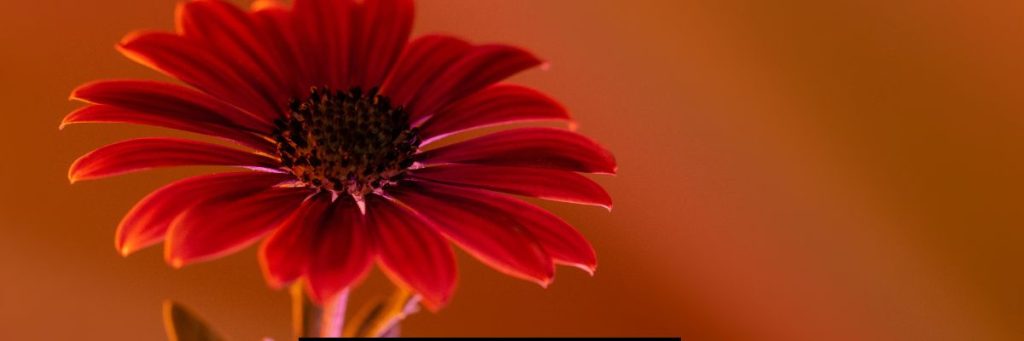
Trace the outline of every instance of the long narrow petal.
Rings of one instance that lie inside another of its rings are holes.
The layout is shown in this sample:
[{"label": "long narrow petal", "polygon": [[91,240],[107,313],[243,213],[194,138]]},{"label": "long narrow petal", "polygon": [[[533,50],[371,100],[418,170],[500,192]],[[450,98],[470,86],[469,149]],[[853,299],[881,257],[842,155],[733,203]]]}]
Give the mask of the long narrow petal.
[{"label": "long narrow petal", "polygon": [[582,204],[596,205],[610,209],[612,204],[611,197],[600,185],[584,176],[572,172],[537,168],[486,166],[485,165],[455,164],[428,167],[411,171],[411,176],[415,178],[455,185],[479,188],[551,200]]},{"label": "long narrow petal", "polygon": [[280,165],[278,161],[266,156],[209,143],[176,138],[138,138],[112,144],[99,148],[80,157],[70,167],[68,177],[72,183],[82,180],[88,180],[101,178],[154,168],[193,165],[215,165],[274,168]]},{"label": "long narrow petal", "polygon": [[342,197],[335,201],[327,218],[320,226],[307,226],[307,228],[316,229],[318,233],[313,250],[313,255],[307,273],[313,301],[320,302],[329,298],[363,278],[368,271],[376,254],[374,241],[370,235],[363,216],[355,202],[348,197]]},{"label": "long narrow petal", "polygon": [[441,35],[426,35],[415,39],[407,46],[383,86],[382,93],[388,96],[392,102],[398,105],[408,105],[415,96],[430,84],[450,66],[472,50],[472,46],[467,42],[457,38]]},{"label": "long narrow petal", "polygon": [[408,41],[412,28],[414,12],[414,5],[412,0],[365,0],[359,8],[359,29],[353,37],[352,62],[350,67],[351,81],[352,86],[359,86],[365,88],[377,87],[381,85],[385,77]]},{"label": "long narrow petal", "polygon": [[571,120],[567,110],[555,100],[536,90],[521,86],[509,84],[498,84],[482,90],[450,105],[427,119],[420,127],[420,135],[423,139],[425,144],[451,134],[475,128],[515,122],[546,120]]},{"label": "long narrow petal", "polygon": [[175,84],[143,80],[104,80],[85,84],[72,91],[71,98],[91,103],[109,105],[134,111],[154,113],[154,115],[179,117],[191,121],[196,121],[248,130],[252,132],[266,134],[273,130],[273,124],[270,120],[252,115],[207,94]]},{"label": "long narrow petal", "polygon": [[368,224],[373,232],[378,243],[380,264],[387,274],[398,282],[403,284],[421,295],[428,306],[436,310],[447,303],[455,288],[457,268],[452,250],[447,241],[432,227],[413,212],[397,204],[376,196],[369,196],[367,203]]},{"label": "long narrow petal", "polygon": [[319,230],[323,225],[329,212],[331,201],[330,196],[325,193],[320,193],[306,200],[267,238],[263,242],[260,248],[260,259],[265,278],[272,287],[279,288],[297,279],[305,274],[310,264]]},{"label": "long narrow petal", "polygon": [[593,274],[597,266],[596,254],[592,246],[580,232],[555,215],[534,205],[503,195],[489,193],[484,191],[449,187],[445,189],[456,195],[477,200],[490,206],[493,216],[506,216],[498,219],[506,219],[530,234],[557,263],[573,266]]},{"label": "long narrow petal", "polygon": [[554,269],[552,259],[532,236],[517,226],[521,224],[513,213],[502,212],[490,204],[456,191],[445,185],[419,182],[407,182],[401,186],[387,191],[399,202],[411,208],[429,221],[440,232],[481,261],[502,272],[512,276],[533,281],[543,286],[551,282],[554,275]]},{"label": "long narrow petal", "polygon": [[[587,240],[574,228],[556,216],[538,207],[510,197],[481,190],[433,184],[421,186],[429,188],[427,192],[431,197],[444,199],[450,205],[458,205],[467,209],[473,209],[477,215],[487,218],[495,224],[501,224],[505,230],[516,230],[541,245],[539,246],[558,263],[577,267],[591,273],[596,269],[597,264],[595,252]],[[434,209],[434,207],[424,207],[421,212]],[[474,229],[479,227],[469,224],[467,228]]]},{"label": "long narrow petal", "polygon": [[70,124],[90,123],[123,123],[147,125],[192,132],[227,139],[260,151],[268,153],[275,151],[276,147],[270,140],[239,128],[194,120],[186,116],[180,116],[172,114],[137,111],[106,105],[90,105],[71,112],[65,117],[60,126],[61,129]]},{"label": "long narrow petal", "polygon": [[180,3],[177,18],[177,24],[179,33],[205,47],[207,52],[235,67],[258,87],[262,92],[277,96],[271,98],[281,109],[286,105],[293,79],[287,76],[279,66],[285,63],[281,60],[277,59],[277,55],[269,52],[261,42],[262,37],[256,34],[258,30],[247,14],[237,7],[227,2],[210,0],[194,0]]},{"label": "long narrow petal", "polygon": [[294,0],[288,15],[287,24],[291,25],[287,30],[295,44],[296,51],[300,52],[299,60],[304,72],[303,76],[310,86],[317,86],[328,85],[333,71],[327,67],[326,62],[328,58],[328,49],[322,41],[327,39],[320,37],[327,34],[326,30],[321,25],[318,12],[314,9],[313,0]]},{"label": "long narrow petal", "polygon": [[233,197],[220,197],[200,202],[177,217],[172,223],[166,235],[165,250],[165,258],[174,268],[219,257],[246,247],[280,224],[286,218],[291,215],[303,200],[312,193],[307,188],[272,188],[256,194]]},{"label": "long narrow petal", "polygon": [[459,60],[452,64],[409,104],[409,111],[414,122],[436,112],[449,103],[463,98],[490,85],[529,68],[540,65],[542,61],[531,53],[513,46],[492,44],[476,46]]},{"label": "long narrow petal", "polygon": [[287,10],[287,6],[280,0],[254,0],[250,5],[250,10],[254,12],[260,11],[268,9],[278,9]]},{"label": "long narrow petal", "polygon": [[534,127],[506,130],[420,153],[416,159],[425,164],[452,163],[464,163],[502,166],[546,168],[589,173],[603,173],[614,174],[617,168],[615,160],[611,153],[594,141],[582,135],[563,129]]},{"label": "long narrow petal", "polygon": [[295,0],[293,8],[293,20],[294,34],[306,56],[309,65],[314,66],[309,77],[315,86],[328,85],[334,89],[345,89],[349,88],[350,50],[354,13],[354,1],[337,1]]},{"label": "long narrow petal", "polygon": [[257,192],[287,180],[290,175],[262,172],[232,172],[193,177],[171,183],[151,193],[138,202],[122,219],[115,235],[115,246],[124,256],[163,240],[168,227],[175,218],[197,202],[204,199],[244,194]]},{"label": "long narrow petal", "polygon": [[277,96],[264,90],[258,85],[261,81],[252,79],[249,75],[242,74],[230,61],[223,61],[206,51],[202,45],[179,35],[159,32],[139,32],[127,35],[117,47],[127,58],[181,80],[216,97],[220,98],[253,114],[272,120],[281,116],[277,108],[280,104],[273,101]]},{"label": "long narrow petal", "polygon": [[276,1],[264,1],[251,4],[255,8],[249,14],[252,21],[262,34],[262,42],[267,50],[276,55],[283,63],[279,66],[292,81],[290,92],[290,98],[297,98],[308,94],[310,84],[314,84],[307,76],[313,72],[307,70],[311,69],[307,59],[300,49],[298,41],[294,33],[291,11]]}]

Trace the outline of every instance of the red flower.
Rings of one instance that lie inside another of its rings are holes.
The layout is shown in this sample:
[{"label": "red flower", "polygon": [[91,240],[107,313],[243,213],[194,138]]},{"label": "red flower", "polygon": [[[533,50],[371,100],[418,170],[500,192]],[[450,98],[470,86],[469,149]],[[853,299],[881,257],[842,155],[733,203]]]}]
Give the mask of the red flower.
[{"label": "red flower", "polygon": [[573,132],[555,128],[515,128],[435,148],[425,147],[449,135],[477,128],[524,121],[571,120],[564,108],[541,92],[497,81],[541,64],[541,60],[520,48],[504,45],[475,45],[450,36],[428,35],[409,40],[413,14],[412,0],[296,0],[292,9],[271,1],[258,1],[248,13],[221,1],[193,1],[182,4],[177,13],[177,33],[146,32],[128,35],[117,48],[128,57],[192,86],[140,80],[108,80],[82,85],[71,96],[90,104],[68,115],[62,123],[133,123],[176,129],[220,138],[233,143],[219,144],[171,138],[141,138],[107,145],[77,159],[68,173],[72,183],[151,168],[188,165],[220,165],[245,167],[249,170],[193,177],[169,184],[145,197],[124,217],[116,232],[116,247],[125,255],[165,239],[165,260],[176,267],[225,255],[263,239],[259,255],[269,284],[278,287],[303,278],[313,299],[322,300],[359,281],[375,260],[393,280],[421,294],[432,308],[445,304],[454,289],[456,269],[449,240],[499,271],[545,285],[553,279],[555,263],[573,265],[592,272],[597,263],[591,246],[575,229],[548,212],[502,193],[611,208],[611,199],[599,185],[577,173],[614,173],[617,166],[611,154],[591,140]]}]

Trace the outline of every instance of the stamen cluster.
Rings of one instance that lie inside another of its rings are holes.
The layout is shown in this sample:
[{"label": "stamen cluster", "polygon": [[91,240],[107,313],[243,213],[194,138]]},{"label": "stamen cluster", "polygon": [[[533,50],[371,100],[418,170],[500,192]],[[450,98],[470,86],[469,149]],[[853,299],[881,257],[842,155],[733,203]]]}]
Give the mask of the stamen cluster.
[{"label": "stamen cluster", "polygon": [[402,106],[393,107],[388,98],[378,94],[376,88],[364,93],[359,87],[346,91],[332,91],[326,88],[312,88],[311,93],[304,101],[291,101],[289,117],[275,121],[276,128],[273,134],[282,164],[307,186],[342,194],[347,193],[357,198],[374,191],[400,178],[413,163],[413,156],[421,142],[416,128],[411,128],[408,114]]}]

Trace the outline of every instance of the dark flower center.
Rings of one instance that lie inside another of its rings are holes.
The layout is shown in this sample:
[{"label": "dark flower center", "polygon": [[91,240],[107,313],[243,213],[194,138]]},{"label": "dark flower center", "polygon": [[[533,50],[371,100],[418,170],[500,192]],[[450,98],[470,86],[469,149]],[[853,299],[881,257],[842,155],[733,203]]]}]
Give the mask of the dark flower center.
[{"label": "dark flower center", "polygon": [[293,100],[290,104],[290,117],[278,120],[273,134],[282,164],[307,186],[340,194],[348,193],[357,199],[399,179],[413,162],[412,156],[418,149],[420,142],[417,128],[410,128],[409,115],[401,106],[392,106],[388,98],[380,95],[373,89],[365,93],[359,88],[333,92],[329,89],[313,87],[309,97],[302,101]]}]

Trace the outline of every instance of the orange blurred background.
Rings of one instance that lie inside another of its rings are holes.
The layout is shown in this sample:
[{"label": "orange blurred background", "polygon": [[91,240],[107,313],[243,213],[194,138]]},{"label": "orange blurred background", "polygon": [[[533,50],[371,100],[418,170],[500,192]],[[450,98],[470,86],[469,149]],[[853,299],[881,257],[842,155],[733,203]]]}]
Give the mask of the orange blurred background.
[{"label": "orange blurred background", "polygon": [[[607,145],[619,159],[620,175],[596,178],[615,196],[615,211],[559,204],[544,204],[580,228],[598,249],[601,266],[595,277],[565,267],[549,289],[507,278],[461,254],[459,290],[450,306],[438,314],[420,313],[404,323],[405,336],[677,336],[694,340],[1024,340],[1024,208],[1024,95],[1024,2],[1016,1],[596,1],[432,0],[419,2],[416,32],[452,32],[478,42],[499,41],[526,46],[552,62],[551,70],[527,72],[514,80],[547,91],[572,109],[582,131]],[[72,87],[102,78],[162,78],[116,54],[112,45],[131,29],[172,27],[173,0],[9,0],[0,15],[0,100],[4,102],[0,176],[5,181],[0,199],[0,339],[163,340],[160,301],[169,297],[192,307],[233,340],[288,339],[289,295],[265,287],[253,250],[177,271],[164,265],[157,247],[123,259],[113,249],[114,226],[137,199],[170,180],[211,169],[172,169],[69,185],[65,173],[72,160],[92,148],[127,137],[167,131],[127,126],[76,126],[57,132],[62,116],[79,105],[65,100]],[[386,283],[376,277],[354,293],[356,304]]]}]

